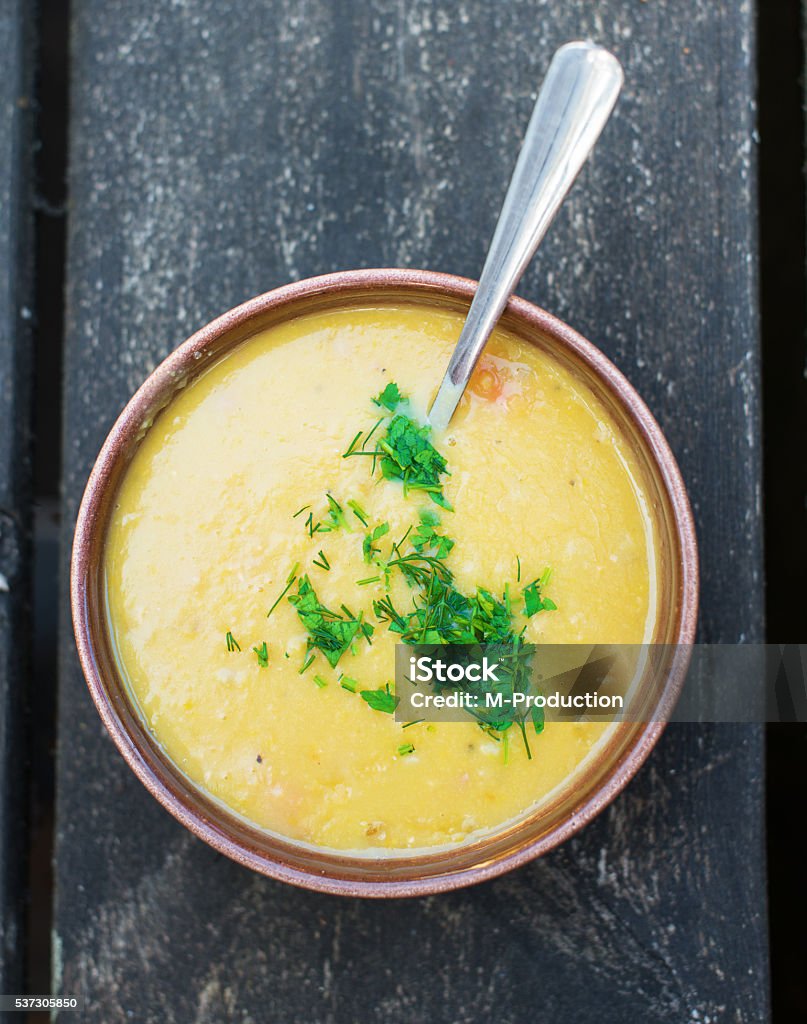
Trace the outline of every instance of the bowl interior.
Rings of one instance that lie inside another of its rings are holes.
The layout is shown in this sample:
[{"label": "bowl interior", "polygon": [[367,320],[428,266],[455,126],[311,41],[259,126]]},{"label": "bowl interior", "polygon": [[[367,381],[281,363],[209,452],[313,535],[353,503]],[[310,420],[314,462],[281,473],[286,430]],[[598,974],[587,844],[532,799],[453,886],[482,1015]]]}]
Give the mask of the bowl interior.
[{"label": "bowl interior", "polygon": [[[397,271],[364,271],[310,280],[255,299],[202,329],[160,365],[127,406],[107,440],[90,479],[77,524],[72,573],[74,623],[80,656],[91,693],[106,725],[131,767],[157,798],[192,831],[239,862],[268,875],[322,891],[375,896],[422,894],[452,888],[500,873],[547,850],[572,834],[612,799],[639,767],[663,728],[659,722],[616,725],[577,774],[536,811],[493,834],[459,847],[409,856],[376,858],[307,847],[254,827],[196,787],[167,757],[137,711],[116,661],[107,626],[102,547],[118,485],[149,426],[182,387],[245,340],[277,322],[327,308],[376,305],[428,305],[465,313],[473,293],[474,283],[442,275]],[[697,599],[697,558],[689,507],[676,465],[658,428],[636,393],[604,356],[558,320],[521,300],[512,300],[501,320],[507,330],[544,349],[595,392],[605,406],[622,437],[633,449],[655,523],[659,582],[657,628],[653,643],[685,646],[693,641]],[[673,700],[683,680],[686,664],[670,665],[663,699]]]}]

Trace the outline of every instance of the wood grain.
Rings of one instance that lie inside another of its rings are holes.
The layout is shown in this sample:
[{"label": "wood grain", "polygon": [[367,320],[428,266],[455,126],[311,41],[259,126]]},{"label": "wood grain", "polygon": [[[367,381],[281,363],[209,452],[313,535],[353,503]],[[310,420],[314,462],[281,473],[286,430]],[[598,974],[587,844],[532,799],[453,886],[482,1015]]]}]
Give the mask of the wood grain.
[{"label": "wood grain", "polygon": [[[695,506],[703,560],[702,639],[725,642],[762,639],[752,8],[693,0],[677,3],[426,2],[291,0],[224,5],[211,0],[134,0],[113,10],[101,0],[74,0],[70,239],[66,367],[65,542],[93,459],[116,413],[155,363],[209,317],[262,290],[315,273],[356,266],[418,266],[477,276],[538,83],[556,45],[587,35],[613,48],[626,65],[627,85],[616,114],[519,292],[557,313],[603,348],[627,372],[660,420],[680,460]],[[90,1022],[485,1021],[761,1021],[768,1015],[762,824],[762,740],[758,729],[672,727],[638,778],[598,821],[553,855],[498,881],[445,897],[383,905],[320,897],[252,876],[194,840],[147,796],[107,741],[78,671],[65,609],[62,649],[54,989],[85,992]]]},{"label": "wood grain", "polygon": [[32,215],[30,181],[32,161],[31,126],[32,37],[29,4],[0,0],[0,52],[3,56],[3,73],[0,77],[0,265],[3,269],[0,278],[0,993],[21,992],[23,953],[22,923],[25,838],[24,815],[25,789],[24,766],[24,691],[27,663],[27,610],[30,590],[27,561],[30,521],[30,468],[29,451],[31,362],[30,358],[31,286],[30,232]]}]

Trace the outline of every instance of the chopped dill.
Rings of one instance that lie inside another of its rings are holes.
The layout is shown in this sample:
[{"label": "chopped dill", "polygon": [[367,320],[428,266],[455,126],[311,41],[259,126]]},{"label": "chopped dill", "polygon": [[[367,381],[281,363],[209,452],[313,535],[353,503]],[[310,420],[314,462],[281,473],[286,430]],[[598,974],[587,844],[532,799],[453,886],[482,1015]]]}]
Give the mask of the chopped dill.
[{"label": "chopped dill", "polygon": [[359,503],[354,500],[349,500],[347,503],[353,512],[353,513],[366,528],[369,524],[368,515],[359,504]]},{"label": "chopped dill", "polygon": [[329,572],[331,567],[327,558],[322,550],[318,551],[318,557],[319,561],[316,559],[312,560],[314,565],[323,569]]},{"label": "chopped dill", "polygon": [[328,515],[329,522],[323,527],[326,531],[330,531],[342,528],[350,530],[351,528],[346,516],[342,507],[330,493],[326,493],[326,498],[329,506]]},{"label": "chopped dill", "polygon": [[299,568],[299,563],[295,563],[295,564],[286,580],[286,585],[267,613],[267,618],[271,615],[282,599],[286,594],[293,584],[296,578],[297,569]]}]

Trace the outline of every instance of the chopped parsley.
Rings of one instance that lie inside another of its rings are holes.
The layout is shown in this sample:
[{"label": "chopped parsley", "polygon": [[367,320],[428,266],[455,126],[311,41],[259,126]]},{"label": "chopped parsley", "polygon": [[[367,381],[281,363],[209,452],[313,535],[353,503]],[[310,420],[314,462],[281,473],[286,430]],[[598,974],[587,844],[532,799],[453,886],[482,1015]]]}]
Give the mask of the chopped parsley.
[{"label": "chopped parsley", "polygon": [[428,508],[419,512],[420,524],[412,535],[412,546],[420,553],[431,551],[437,559],[444,559],[454,547],[454,541],[446,536],[437,533],[434,527],[440,524],[439,516]]},{"label": "chopped parsley", "polygon": [[398,699],[390,690],[390,685],[388,682],[385,687],[374,690],[364,690],[360,691],[360,695],[365,702],[374,710],[389,714],[393,714],[398,703]]},{"label": "chopped parsley", "polygon": [[365,535],[362,546],[363,554],[365,561],[369,563],[373,560],[373,554],[380,553],[380,549],[374,546],[375,542],[390,532],[390,527],[388,522],[384,522]]},{"label": "chopped parsley", "polygon": [[419,425],[408,416],[396,411],[406,400],[395,383],[391,381],[373,402],[394,414],[392,419],[386,422],[385,432],[378,440],[374,449],[368,449],[368,443],[383,420],[379,420],[366,436],[359,430],[342,456],[367,455],[373,458],[371,472],[375,473],[376,465],[380,463],[382,475],[387,479],[401,479],[405,494],[417,490],[426,492],[435,503],[451,511],[451,505],[444,496],[441,478],[444,474],[449,475],[445,458],[434,448],[429,439],[431,428],[427,425]]},{"label": "chopped parsley", "polygon": [[403,483],[405,496],[411,490],[426,491],[435,503],[450,510],[451,506],[444,495],[440,477],[448,472],[446,460],[433,446],[429,440],[431,429],[428,425],[419,426],[407,416],[397,413],[389,424],[384,435],[378,442],[378,449],[381,454],[380,465],[382,475],[387,479],[400,479]]},{"label": "chopped parsley", "polygon": [[369,641],[374,631],[372,625],[363,621],[361,615],[355,617],[343,606],[344,615],[330,610],[320,602],[307,575],[303,575],[299,580],[297,593],[289,595],[288,600],[295,608],[300,619],[308,633],[308,649],[310,653],[317,648],[334,668],[345,652],[350,648],[358,633]]},{"label": "chopped parsley", "polygon": [[385,408],[391,412],[395,412],[397,408],[404,400],[396,382],[389,382],[380,394],[372,400],[375,405]]},{"label": "chopped parsley", "polygon": [[524,601],[524,615],[529,618],[541,611],[552,611],[557,609],[555,602],[543,596],[542,592],[547,585],[551,576],[551,569],[546,569],[541,577],[529,584],[522,590]]}]

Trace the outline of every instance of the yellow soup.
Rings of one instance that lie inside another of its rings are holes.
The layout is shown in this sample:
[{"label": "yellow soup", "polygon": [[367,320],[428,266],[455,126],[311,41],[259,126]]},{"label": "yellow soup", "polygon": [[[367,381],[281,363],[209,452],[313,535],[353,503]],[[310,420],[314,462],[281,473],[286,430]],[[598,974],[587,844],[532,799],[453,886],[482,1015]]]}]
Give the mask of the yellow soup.
[{"label": "yellow soup", "polygon": [[[359,431],[371,452],[393,416],[370,401],[393,380],[409,399],[408,415],[422,418],[461,329],[458,314],[404,306],[334,311],[303,317],[255,335],[181,392],[150,428],[122,482],[108,534],[105,558],[110,623],[123,673],[148,725],[171,759],[202,789],[254,824],[296,840],[343,850],[411,850],[466,841],[532,809],[579,768],[609,726],[592,722],[552,722],[530,739],[531,761],[519,736],[489,735],[473,722],[401,724],[360,694],[393,682],[396,637],[373,604],[388,598],[398,609],[413,608],[413,589],[398,570],[385,577],[378,565],[428,507],[442,521],[433,529],[455,542],[443,559],[457,590],[471,596],[479,585],[501,598],[508,583],[515,628],[538,643],[640,643],[652,636],[656,597],[654,533],[632,454],[620,441],[604,408],[587,387],[539,349],[502,331],[496,331],[446,435],[430,439],[448,463],[442,490],[453,511],[441,509],[424,493],[383,476],[371,457],[342,457]],[[359,632],[334,668],[315,647],[292,599],[305,578],[328,610],[347,606],[353,618],[373,625],[372,645]],[[520,590],[549,567],[553,576],[542,592],[556,607],[525,617]],[[384,523],[389,533],[365,543],[366,535]],[[383,419],[368,445],[365,433]],[[268,616],[291,576],[293,583]],[[412,532],[400,550],[411,552]]]}]

